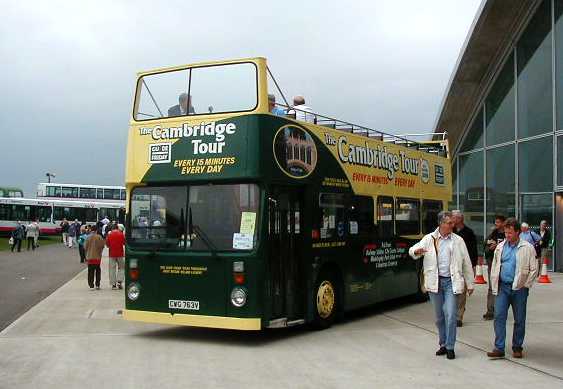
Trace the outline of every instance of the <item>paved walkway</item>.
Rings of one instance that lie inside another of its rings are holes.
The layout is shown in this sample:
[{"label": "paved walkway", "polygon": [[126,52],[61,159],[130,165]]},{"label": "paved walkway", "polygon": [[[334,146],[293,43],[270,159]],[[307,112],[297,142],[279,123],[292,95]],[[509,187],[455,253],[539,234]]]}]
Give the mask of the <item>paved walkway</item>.
[{"label": "paved walkway", "polygon": [[120,315],[124,300],[124,292],[108,289],[107,272],[102,265],[102,291],[91,291],[87,289],[86,272],[81,273],[0,333],[0,388],[163,388],[210,387],[234,388],[238,387],[359,388],[440,388],[493,386],[497,389],[518,387],[539,388],[563,388],[563,305],[559,302],[563,291],[563,274],[551,275],[554,283],[549,285],[536,285],[530,294],[525,359],[489,361],[484,354],[492,345],[492,323],[481,320],[486,290],[482,285],[469,300],[465,324],[460,330],[455,362],[434,356],[437,343],[430,304],[389,304],[355,313],[329,330],[315,332],[300,328],[266,331],[254,333],[145,324],[124,321]]}]

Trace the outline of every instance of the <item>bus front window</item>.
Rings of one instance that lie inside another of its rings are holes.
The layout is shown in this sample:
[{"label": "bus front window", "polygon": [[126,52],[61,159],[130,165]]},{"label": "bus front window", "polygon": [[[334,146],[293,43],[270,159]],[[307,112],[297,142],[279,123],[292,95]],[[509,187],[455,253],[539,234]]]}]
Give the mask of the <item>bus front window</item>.
[{"label": "bus front window", "polygon": [[260,190],[256,184],[234,184],[232,185],[209,185],[165,187],[144,187],[133,190],[131,198],[130,227],[128,231],[130,235],[129,241],[132,246],[174,250],[215,251],[249,250],[255,247],[257,235],[257,219],[260,197]]},{"label": "bus front window", "polygon": [[148,75],[139,78],[135,117],[137,121],[192,115],[250,111],[254,110],[258,104],[257,69],[253,63],[236,63],[217,66],[205,66]]}]

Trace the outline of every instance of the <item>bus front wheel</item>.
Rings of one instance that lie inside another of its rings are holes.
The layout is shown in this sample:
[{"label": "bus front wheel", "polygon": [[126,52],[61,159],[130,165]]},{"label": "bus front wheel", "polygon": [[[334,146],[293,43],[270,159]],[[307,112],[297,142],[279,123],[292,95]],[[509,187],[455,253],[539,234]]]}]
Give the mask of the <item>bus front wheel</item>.
[{"label": "bus front wheel", "polygon": [[313,295],[314,319],[312,324],[315,329],[324,329],[330,327],[333,323],[338,312],[339,300],[339,286],[335,278],[330,272],[322,272],[317,279]]}]

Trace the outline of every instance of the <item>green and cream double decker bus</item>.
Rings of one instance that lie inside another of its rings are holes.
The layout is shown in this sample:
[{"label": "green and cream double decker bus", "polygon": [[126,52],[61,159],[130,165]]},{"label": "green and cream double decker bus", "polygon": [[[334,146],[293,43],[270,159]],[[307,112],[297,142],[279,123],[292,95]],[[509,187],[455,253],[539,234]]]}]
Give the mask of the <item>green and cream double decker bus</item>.
[{"label": "green and cream double decker bus", "polygon": [[[288,115],[272,114],[267,94],[281,95],[263,57],[229,61],[194,64],[139,73],[128,139],[126,183],[127,191],[126,320],[245,330],[282,327],[307,323],[326,329],[344,312],[386,300],[411,295],[422,297],[419,287],[420,263],[409,258],[407,251],[413,240],[436,227],[436,214],[445,207],[451,195],[450,165],[444,143],[423,144],[312,113],[297,115],[285,105]],[[307,118],[308,122],[296,120],[294,116]]]}]

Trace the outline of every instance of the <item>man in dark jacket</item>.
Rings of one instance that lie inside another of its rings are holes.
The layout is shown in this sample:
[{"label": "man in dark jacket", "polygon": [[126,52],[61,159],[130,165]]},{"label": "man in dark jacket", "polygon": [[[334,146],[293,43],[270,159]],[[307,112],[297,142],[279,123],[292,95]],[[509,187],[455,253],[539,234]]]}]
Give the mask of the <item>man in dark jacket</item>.
[{"label": "man in dark jacket", "polygon": [[[472,229],[464,224],[464,216],[462,212],[458,210],[454,210],[452,213],[453,219],[455,226],[454,232],[462,238],[466,245],[473,269],[474,274],[475,272],[475,268],[477,264],[477,259],[478,255],[477,250],[477,242],[476,237]],[[463,323],[463,318],[465,310],[467,297],[467,287],[465,292],[459,295],[457,301],[458,306],[457,313],[457,327],[461,327]]]},{"label": "man in dark jacket", "polygon": [[19,221],[17,221],[17,224],[15,229],[12,233],[12,237],[14,242],[11,248],[12,253],[16,247],[17,245],[17,251],[21,253],[21,245],[24,238],[25,240],[26,233],[26,229],[24,225]]},{"label": "man in dark jacket", "polygon": [[488,272],[488,283],[487,306],[487,310],[483,317],[486,320],[493,320],[494,318],[495,297],[492,292],[490,277],[490,270],[491,268],[495,250],[498,244],[505,239],[504,229],[504,225],[506,218],[502,215],[495,215],[495,229],[490,233],[485,242],[484,254],[487,262]]}]

